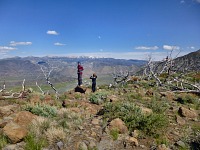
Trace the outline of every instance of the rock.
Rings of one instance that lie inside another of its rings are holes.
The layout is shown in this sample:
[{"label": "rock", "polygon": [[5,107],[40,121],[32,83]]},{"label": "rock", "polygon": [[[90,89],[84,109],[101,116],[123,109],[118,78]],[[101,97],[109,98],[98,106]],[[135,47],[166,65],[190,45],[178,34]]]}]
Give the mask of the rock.
[{"label": "rock", "polygon": [[14,144],[10,144],[5,146],[2,150],[24,150],[25,142],[19,142],[21,143]]},{"label": "rock", "polygon": [[169,100],[175,100],[175,94],[172,92],[166,91],[168,92],[160,92],[161,97],[166,97],[168,101]]},{"label": "rock", "polygon": [[56,145],[57,145],[59,150],[63,149],[64,147],[64,146],[63,142],[59,141],[61,142],[57,142]]},{"label": "rock", "polygon": [[3,133],[10,139],[12,143],[16,143],[21,141],[27,134],[28,130],[23,127],[14,122],[11,122],[7,124],[3,129]]},{"label": "rock", "polygon": [[15,144],[12,144],[8,145],[1,150],[16,150],[17,149],[17,145]]},{"label": "rock", "polygon": [[3,129],[3,133],[10,139],[12,143],[16,143],[19,142],[27,135],[28,131],[27,129],[29,125],[36,116],[31,113],[27,111],[22,111],[16,114],[14,120],[10,122],[6,124],[6,125]]},{"label": "rock", "polygon": [[94,141],[90,141],[89,145],[89,149],[95,149],[96,147],[96,143]]},{"label": "rock", "polygon": [[75,87],[74,91],[77,92],[81,93],[85,93],[87,89],[86,87],[82,86],[78,86],[76,87]]},{"label": "rock", "polygon": [[128,133],[128,129],[125,125],[125,124],[121,119],[117,118],[113,120],[112,120],[109,125],[109,130],[115,130],[115,129],[119,130],[119,133],[124,134],[124,133]]},{"label": "rock", "polygon": [[36,115],[33,114],[27,111],[22,111],[18,113],[17,113],[14,119],[14,123],[15,122],[19,125],[25,128],[27,128],[29,124],[30,124],[32,120],[36,118]]},{"label": "rock", "polygon": [[176,116],[176,122],[180,125],[184,125],[185,124],[185,120],[179,116],[177,114]]},{"label": "rock", "polygon": [[184,142],[180,141],[176,142],[175,145],[176,145],[183,148],[186,146]]},{"label": "rock", "polygon": [[99,123],[99,119],[95,118],[94,118],[91,123],[94,125],[98,125]]},{"label": "rock", "polygon": [[37,95],[35,94],[31,96],[30,101],[32,103],[37,103],[41,101],[40,96],[41,95]]},{"label": "rock", "polygon": [[118,100],[117,96],[115,95],[110,95],[112,96],[108,96],[109,101],[112,102],[117,102]]},{"label": "rock", "polygon": [[0,128],[2,128],[6,126],[6,124],[12,120],[14,119],[11,117],[5,117],[1,120],[0,121]]},{"label": "rock", "polygon": [[140,108],[143,114],[148,115],[152,114],[153,113],[152,109],[141,106]]},{"label": "rock", "polygon": [[88,150],[88,149],[87,145],[83,142],[79,143],[79,149],[82,150]]},{"label": "rock", "polygon": [[135,146],[139,146],[138,140],[137,139],[133,137],[130,137],[126,140],[128,140],[128,143],[129,141],[131,145]]},{"label": "rock", "polygon": [[198,116],[196,112],[195,111],[195,110],[188,109],[183,107],[180,107],[178,111],[179,114],[183,117],[185,117],[193,119],[197,117]]},{"label": "rock", "polygon": [[151,101],[151,98],[149,97],[142,97],[142,100],[147,101]]},{"label": "rock", "polygon": [[139,134],[139,130],[135,130],[131,133],[132,135],[132,137],[137,138]]},{"label": "rock", "polygon": [[146,95],[149,96],[153,96],[153,94],[154,94],[152,90],[147,90]]},{"label": "rock", "polygon": [[19,107],[19,105],[8,105],[6,106],[0,107],[0,117],[7,116],[8,116],[13,113],[18,111]]},{"label": "rock", "polygon": [[171,149],[167,148],[165,144],[162,144],[158,146],[157,150],[169,150]]}]

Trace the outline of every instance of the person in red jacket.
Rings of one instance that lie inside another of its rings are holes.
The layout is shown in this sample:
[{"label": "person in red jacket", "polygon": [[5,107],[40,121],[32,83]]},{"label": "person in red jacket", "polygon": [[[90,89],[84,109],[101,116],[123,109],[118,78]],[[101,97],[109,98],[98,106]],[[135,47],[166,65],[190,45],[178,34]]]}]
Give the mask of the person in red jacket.
[{"label": "person in red jacket", "polygon": [[83,69],[84,71],[83,67],[79,61],[78,64],[77,68],[78,80],[78,84],[79,86],[82,85],[82,79]]}]

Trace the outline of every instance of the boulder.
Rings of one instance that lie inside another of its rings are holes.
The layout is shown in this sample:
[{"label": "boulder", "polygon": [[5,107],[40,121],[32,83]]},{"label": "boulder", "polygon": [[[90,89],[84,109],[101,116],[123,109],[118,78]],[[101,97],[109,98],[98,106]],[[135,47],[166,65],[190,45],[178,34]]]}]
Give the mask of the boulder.
[{"label": "boulder", "polygon": [[19,105],[9,105],[1,107],[0,108],[0,117],[8,116],[15,112],[17,112],[19,108]]},{"label": "boulder", "polygon": [[176,122],[180,125],[184,125],[186,123],[184,119],[181,117],[177,115],[176,116]]},{"label": "boulder", "polygon": [[33,114],[27,111],[22,111],[18,113],[17,113],[14,119],[14,123],[15,122],[19,125],[25,128],[27,128],[29,124],[30,124],[33,119],[35,119],[36,115]]},{"label": "boulder", "polygon": [[7,124],[3,129],[3,133],[10,139],[12,143],[16,143],[21,141],[27,134],[28,130],[27,132],[27,129],[21,126],[14,122],[11,122]]},{"label": "boulder", "polygon": [[179,114],[183,117],[192,118],[190,119],[194,119],[199,115],[194,111],[196,110],[189,109],[182,107],[180,107],[178,111]]},{"label": "boulder", "polygon": [[172,92],[166,91],[168,92],[160,92],[161,97],[166,97],[168,101],[169,100],[175,100],[175,94]]},{"label": "boulder", "polygon": [[81,93],[85,93],[87,89],[86,87],[82,86],[78,86],[76,87],[75,87],[74,91],[77,92]]},{"label": "boulder", "polygon": [[13,120],[6,124],[4,128],[3,129],[3,133],[9,138],[12,143],[16,143],[21,141],[27,134],[28,133],[28,129],[27,129],[30,124],[32,121],[36,116],[29,112],[25,111],[20,111],[22,112],[17,113],[13,119]]},{"label": "boulder", "polygon": [[123,133],[128,133],[128,129],[125,125],[125,124],[121,119],[117,118],[113,120],[112,120],[109,125],[109,130],[114,130],[116,129],[120,132],[118,133],[125,134]]}]

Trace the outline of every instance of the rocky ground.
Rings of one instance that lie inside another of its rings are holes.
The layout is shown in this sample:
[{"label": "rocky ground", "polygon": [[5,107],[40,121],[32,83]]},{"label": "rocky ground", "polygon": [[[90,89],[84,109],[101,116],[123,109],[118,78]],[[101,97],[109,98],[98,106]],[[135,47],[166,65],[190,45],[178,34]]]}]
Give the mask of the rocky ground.
[{"label": "rocky ground", "polygon": [[[41,135],[34,133],[35,139],[40,138],[48,141],[44,145],[36,149],[51,150],[55,149],[58,150],[130,150],[134,149],[137,150],[153,149],[161,150],[196,149],[200,148],[199,140],[200,126],[200,98],[198,95],[188,94],[178,94],[160,88],[150,87],[146,87],[145,84],[131,82],[124,87],[112,88],[110,89],[106,86],[99,87],[96,93],[104,94],[97,101],[94,97],[92,101],[91,99],[92,94],[90,88],[82,88],[82,91],[75,92],[74,90],[69,91],[60,96],[60,100],[56,100],[52,95],[47,95],[41,98],[41,95],[32,93],[25,98],[15,99],[4,99],[1,93],[0,102],[0,147],[4,150],[15,150],[32,149],[26,146],[29,141],[26,139],[30,132],[37,132],[32,125],[34,120],[39,120],[42,113],[33,113],[33,110],[28,111],[23,107],[30,104],[35,106],[37,103],[54,107],[57,111],[56,116],[50,117],[42,117],[45,118],[50,119],[50,125],[44,130],[44,134]],[[155,128],[153,123],[149,124],[148,130],[146,132],[139,127],[130,128],[131,125],[121,116],[112,112],[106,112],[105,105],[113,105],[119,103],[119,105],[128,102],[137,106],[141,111],[142,115],[147,116],[160,113],[164,114],[167,119],[167,125],[163,128],[156,130],[157,134],[148,134],[148,131],[152,132],[151,128]],[[46,134],[50,132],[51,127],[55,127],[55,129],[61,129],[59,121],[66,117],[61,117],[64,113],[60,112],[68,112],[68,120],[62,124],[62,133],[58,134],[60,130],[56,133]],[[62,106],[63,101],[64,101],[64,105]],[[76,114],[73,116],[69,115]]]}]

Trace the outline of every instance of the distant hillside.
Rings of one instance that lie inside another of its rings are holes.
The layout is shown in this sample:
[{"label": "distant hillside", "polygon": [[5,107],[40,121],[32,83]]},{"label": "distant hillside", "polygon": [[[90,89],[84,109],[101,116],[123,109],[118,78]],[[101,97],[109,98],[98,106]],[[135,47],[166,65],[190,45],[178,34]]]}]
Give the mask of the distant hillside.
[{"label": "distant hillside", "polygon": [[188,54],[181,57],[176,58],[175,61],[175,65],[178,70],[182,72],[196,71],[200,71],[200,50],[194,52],[192,52]]},{"label": "distant hillside", "polygon": [[126,60],[122,59],[104,58],[97,58],[81,57],[77,58],[63,57],[24,57],[26,58],[14,57],[16,58],[2,59],[0,61],[0,81],[7,80],[5,81],[15,82],[12,80],[14,80],[21,83],[23,79],[26,79],[26,84],[27,82],[36,83],[32,81],[39,80],[44,80],[44,78],[38,62],[42,62],[49,63],[54,69],[51,74],[51,79],[55,82],[63,82],[71,80],[77,78],[77,63],[79,60],[82,64],[84,68],[84,72],[83,76],[84,78],[88,78],[92,73],[96,72],[98,76],[110,75],[115,72],[123,72],[128,71],[133,72],[137,71],[140,67],[146,63],[146,61],[140,60]]}]

